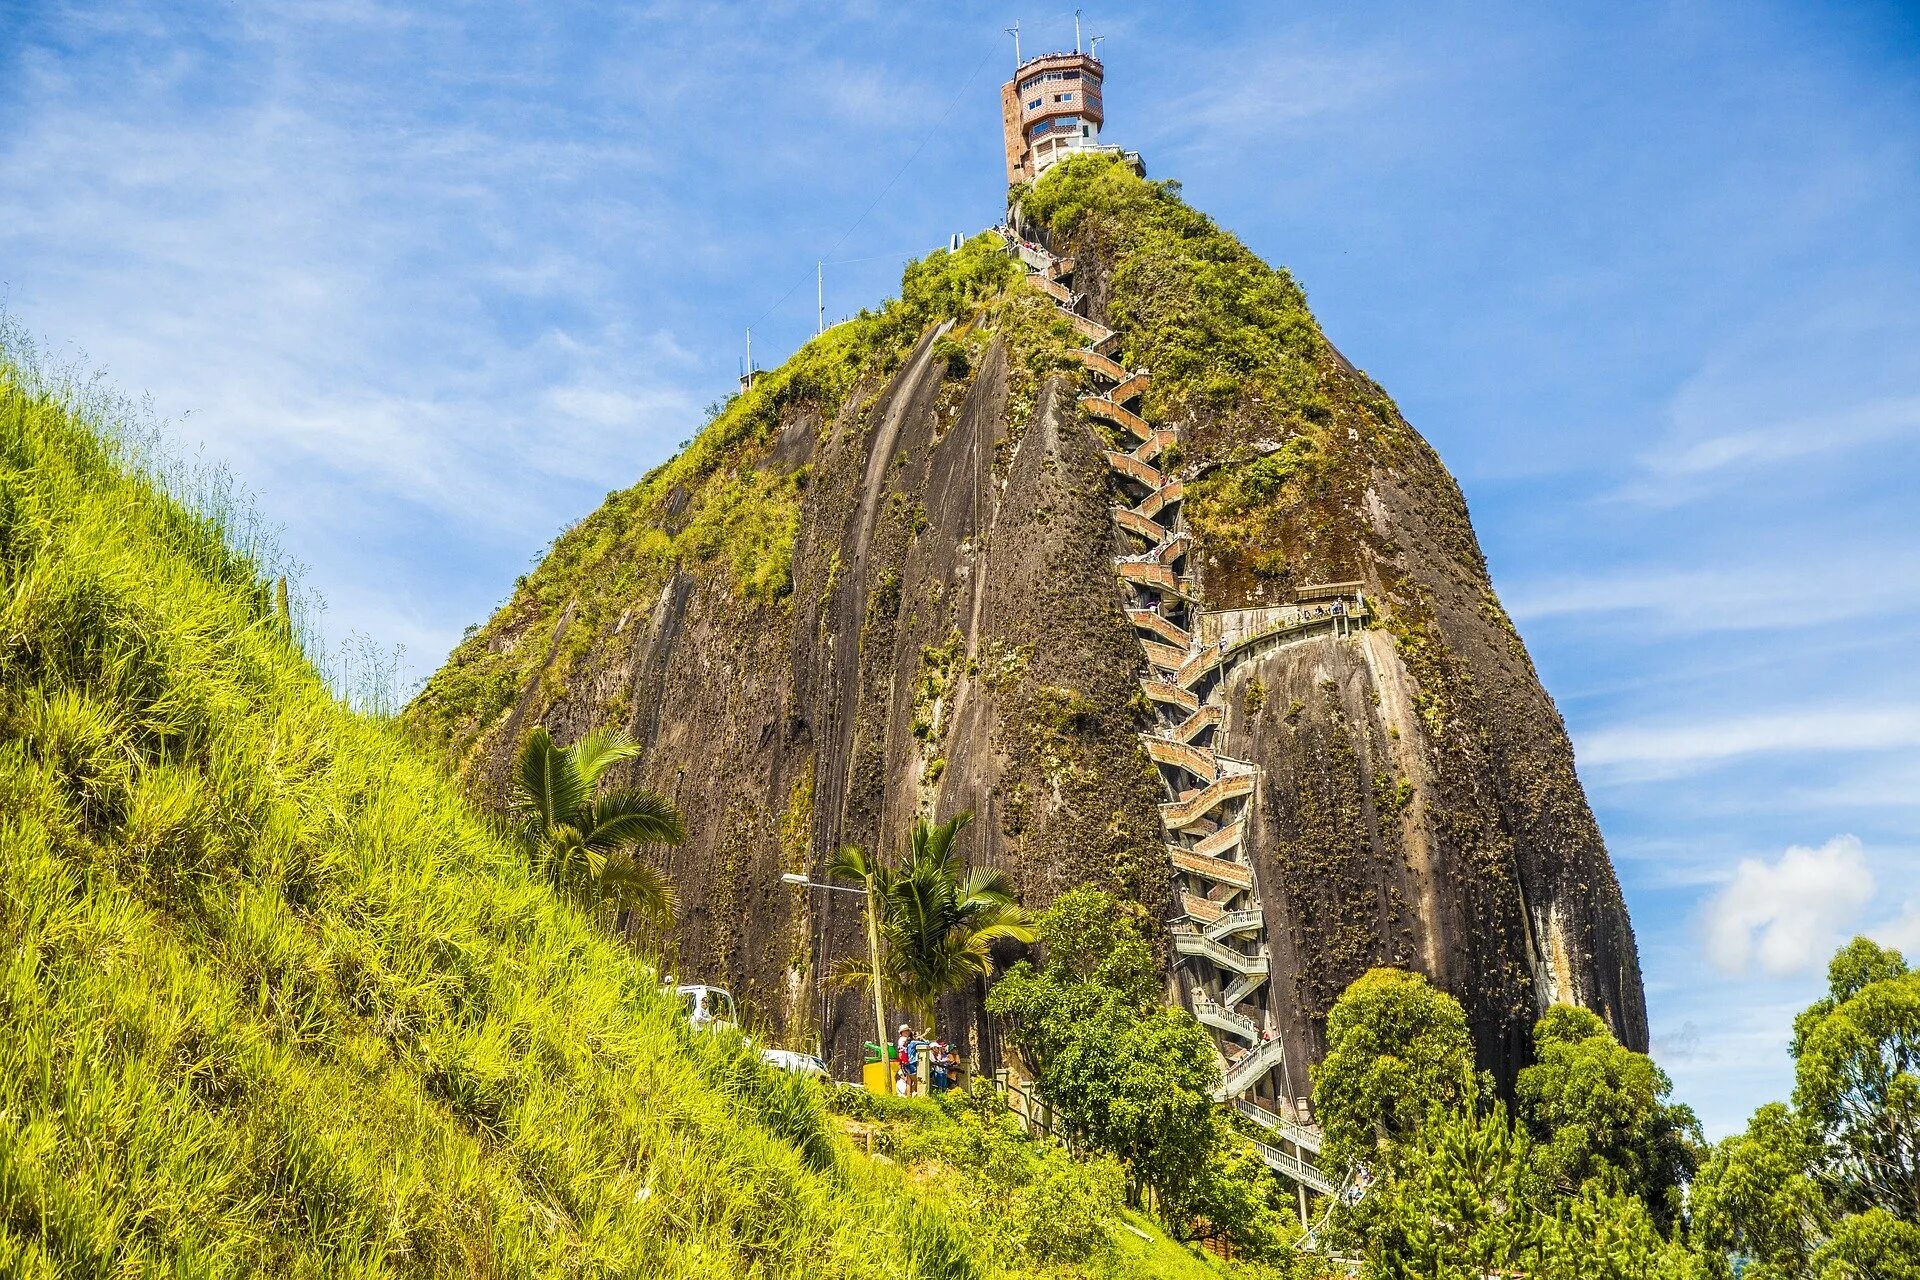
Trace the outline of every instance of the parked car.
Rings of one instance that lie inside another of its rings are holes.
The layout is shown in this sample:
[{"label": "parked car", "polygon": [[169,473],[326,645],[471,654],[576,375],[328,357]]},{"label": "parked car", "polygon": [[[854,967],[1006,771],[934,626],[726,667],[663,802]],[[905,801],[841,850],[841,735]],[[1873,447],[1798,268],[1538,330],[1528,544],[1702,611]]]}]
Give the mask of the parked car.
[{"label": "parked car", "polygon": [[831,1072],[826,1062],[816,1055],[786,1049],[762,1048],[760,1052],[762,1059],[778,1069],[802,1075],[831,1080]]},{"label": "parked car", "polygon": [[697,1029],[738,1025],[734,1000],[730,992],[723,988],[702,984],[689,984],[676,987],[675,991],[692,1025]]}]

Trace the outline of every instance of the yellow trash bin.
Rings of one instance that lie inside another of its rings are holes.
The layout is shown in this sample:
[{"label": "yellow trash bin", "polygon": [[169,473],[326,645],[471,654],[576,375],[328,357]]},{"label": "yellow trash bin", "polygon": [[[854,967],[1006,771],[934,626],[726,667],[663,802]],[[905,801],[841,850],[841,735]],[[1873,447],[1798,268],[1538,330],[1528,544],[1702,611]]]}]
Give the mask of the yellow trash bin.
[{"label": "yellow trash bin", "polygon": [[895,1065],[892,1061],[867,1061],[862,1067],[862,1078],[865,1088],[877,1094],[888,1095],[892,1093]]}]

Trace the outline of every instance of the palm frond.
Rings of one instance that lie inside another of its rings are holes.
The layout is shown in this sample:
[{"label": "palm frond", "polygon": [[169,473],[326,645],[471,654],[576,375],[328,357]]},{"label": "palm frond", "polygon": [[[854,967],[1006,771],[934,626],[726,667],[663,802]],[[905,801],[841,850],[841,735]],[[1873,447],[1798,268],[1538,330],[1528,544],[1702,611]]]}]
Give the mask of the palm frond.
[{"label": "palm frond", "polygon": [[653,791],[625,790],[608,793],[591,802],[584,840],[591,847],[608,851],[629,845],[646,843],[677,844],[685,838],[685,828],[680,814],[671,803]]},{"label": "palm frond", "polygon": [[537,725],[527,736],[516,762],[516,792],[514,806],[530,831],[543,834],[551,831],[556,825],[573,821],[590,796],[590,787],[582,777],[570,753],[556,747],[547,728]]},{"label": "palm frond", "polygon": [[909,863],[935,862],[944,863],[952,861],[952,844],[959,833],[972,821],[971,811],[963,811],[942,822],[935,823],[923,818],[916,822],[911,838]]},{"label": "palm frond", "polygon": [[633,911],[662,928],[671,927],[677,910],[677,890],[664,872],[630,853],[624,853],[605,860],[598,878],[599,897],[615,907]]},{"label": "palm frond", "polygon": [[839,849],[830,860],[827,867],[828,877],[835,879],[864,883],[874,876],[875,865],[864,850],[856,846],[846,845]]},{"label": "palm frond", "polygon": [[962,893],[963,900],[975,900],[1004,904],[1013,904],[1018,900],[1010,879],[1005,872],[985,869],[979,869],[970,873]]},{"label": "palm frond", "polygon": [[645,749],[634,742],[622,731],[610,727],[591,732],[574,744],[569,751],[585,783],[591,788],[606,769],[616,764],[643,754]]}]

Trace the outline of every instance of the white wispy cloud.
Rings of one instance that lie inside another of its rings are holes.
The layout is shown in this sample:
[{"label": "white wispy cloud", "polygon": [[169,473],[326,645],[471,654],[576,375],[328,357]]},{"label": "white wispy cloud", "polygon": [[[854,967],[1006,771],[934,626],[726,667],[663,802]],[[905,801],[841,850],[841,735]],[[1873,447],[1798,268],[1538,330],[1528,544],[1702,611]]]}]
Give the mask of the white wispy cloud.
[{"label": "white wispy cloud", "polygon": [[1819,558],[1793,564],[1777,561],[1702,569],[1671,569],[1656,563],[1521,582],[1501,593],[1511,615],[1522,621],[1567,617],[1619,616],[1637,626],[1655,625],[1664,632],[1753,631],[1795,630],[1887,614],[1890,601],[1920,595],[1920,558],[1898,551],[1889,556],[1878,548],[1837,545],[1825,548]]},{"label": "white wispy cloud", "polygon": [[1747,474],[1855,451],[1895,438],[1920,439],[1920,395],[1888,395],[1803,415],[1695,438],[1676,438],[1643,456],[1634,475],[1614,496],[1658,508],[1685,503],[1706,489]]},{"label": "white wispy cloud", "polygon": [[[142,57],[138,4],[88,29],[110,43],[87,62],[28,50],[13,90],[21,107],[0,140],[0,261],[11,262],[8,305],[69,358],[75,341],[124,388],[160,388],[182,445],[225,459],[286,523],[288,537],[333,602],[328,629],[405,638],[416,664],[431,664],[470,616],[444,597],[422,612],[433,547],[536,546],[581,504],[633,479],[695,424],[704,398],[693,356],[664,329],[636,330],[623,289],[646,288],[647,259],[624,254],[618,273],[602,265],[614,247],[662,239],[669,215],[628,193],[611,202],[593,188],[606,174],[644,172],[651,161],[637,135],[601,137],[536,114],[437,112],[433,85],[346,74],[326,56],[329,39],[460,41],[461,32],[427,8],[303,3],[260,8]],[[395,563],[377,591],[362,574],[371,552],[402,536],[428,561]],[[670,241],[696,257],[710,237],[697,227],[679,229]]]},{"label": "white wispy cloud", "polygon": [[1583,766],[1632,770],[1658,775],[1705,767],[1744,756],[1792,752],[1873,752],[1920,746],[1920,706],[1865,706],[1833,704],[1740,715],[1606,726],[1589,731],[1577,737],[1577,754]]},{"label": "white wispy cloud", "polygon": [[1648,470],[1682,480],[1737,468],[1773,465],[1833,451],[1851,449],[1890,437],[1920,432],[1920,396],[1893,396],[1845,406],[1828,412],[1672,445],[1650,453],[1642,463]]},{"label": "white wispy cloud", "polygon": [[1666,438],[1641,452],[1613,499],[1651,507],[1680,506],[1728,485],[1763,477],[1790,478],[1798,471],[1845,464],[1920,442],[1920,360],[1914,353],[1920,334],[1903,290],[1892,281],[1879,281],[1790,317],[1772,316],[1725,336],[1669,400]]},{"label": "white wispy cloud", "polygon": [[1241,41],[1186,50],[1184,83],[1200,86],[1174,99],[1150,121],[1136,122],[1134,132],[1150,142],[1173,143],[1184,153],[1247,149],[1285,136],[1304,123],[1355,111],[1418,80],[1427,72],[1420,60],[1382,42],[1364,46],[1322,42],[1295,28],[1286,42]]},{"label": "white wispy cloud", "polygon": [[1874,893],[1876,882],[1859,839],[1842,834],[1817,847],[1791,846],[1773,863],[1744,858],[1735,869],[1731,880],[1707,903],[1702,915],[1703,947],[1710,964],[1723,973],[1739,975],[1755,964],[1768,975],[1779,976],[1804,971],[1825,960]]}]

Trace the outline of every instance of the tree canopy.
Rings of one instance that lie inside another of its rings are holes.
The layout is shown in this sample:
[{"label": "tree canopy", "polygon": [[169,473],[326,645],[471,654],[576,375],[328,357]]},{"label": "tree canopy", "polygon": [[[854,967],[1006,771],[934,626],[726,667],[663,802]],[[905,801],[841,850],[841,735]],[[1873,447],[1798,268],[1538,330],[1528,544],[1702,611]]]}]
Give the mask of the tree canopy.
[{"label": "tree canopy", "polygon": [[1550,1186],[1570,1197],[1596,1177],[1640,1197],[1663,1224],[1678,1222],[1683,1209],[1683,1186],[1700,1162],[1699,1126],[1690,1108],[1666,1102],[1672,1082],[1648,1056],[1620,1046],[1599,1016],[1584,1008],[1556,1004],[1537,1022],[1534,1033],[1535,1063],[1520,1071],[1516,1086],[1517,1113],[1534,1139],[1534,1165]]},{"label": "tree canopy", "polygon": [[1920,1054],[1920,982],[1899,951],[1856,937],[1830,963],[1828,993],[1796,1018],[1791,1048],[1797,1076],[1792,1105],[1771,1103],[1756,1112],[1745,1132],[1720,1142],[1696,1177],[1690,1195],[1692,1237],[1708,1275],[1731,1276],[1730,1253],[1752,1260],[1740,1275],[1751,1280],[1920,1280]]},{"label": "tree canopy", "polygon": [[1458,1108],[1474,1096],[1473,1050],[1463,1009],[1451,996],[1431,986],[1423,976],[1393,968],[1376,968],[1353,982],[1330,1010],[1327,1025],[1328,1052],[1313,1071],[1315,1113],[1324,1131],[1323,1162],[1341,1172],[1374,1159],[1382,1147],[1406,1141],[1435,1107]]},{"label": "tree canopy", "polygon": [[1140,910],[1090,886],[1064,893],[1037,923],[1044,950],[1040,965],[1021,960],[1004,974],[989,994],[988,1009],[1006,1021],[1010,1041],[1033,1070],[1036,1085],[1076,1139],[1120,1158],[1138,1180],[1156,1189],[1169,1220],[1192,1230],[1201,1225],[1257,1253],[1273,1249],[1279,1231],[1264,1169],[1212,1099],[1221,1074],[1211,1037],[1186,1010],[1161,1005],[1158,959],[1145,936]]}]

